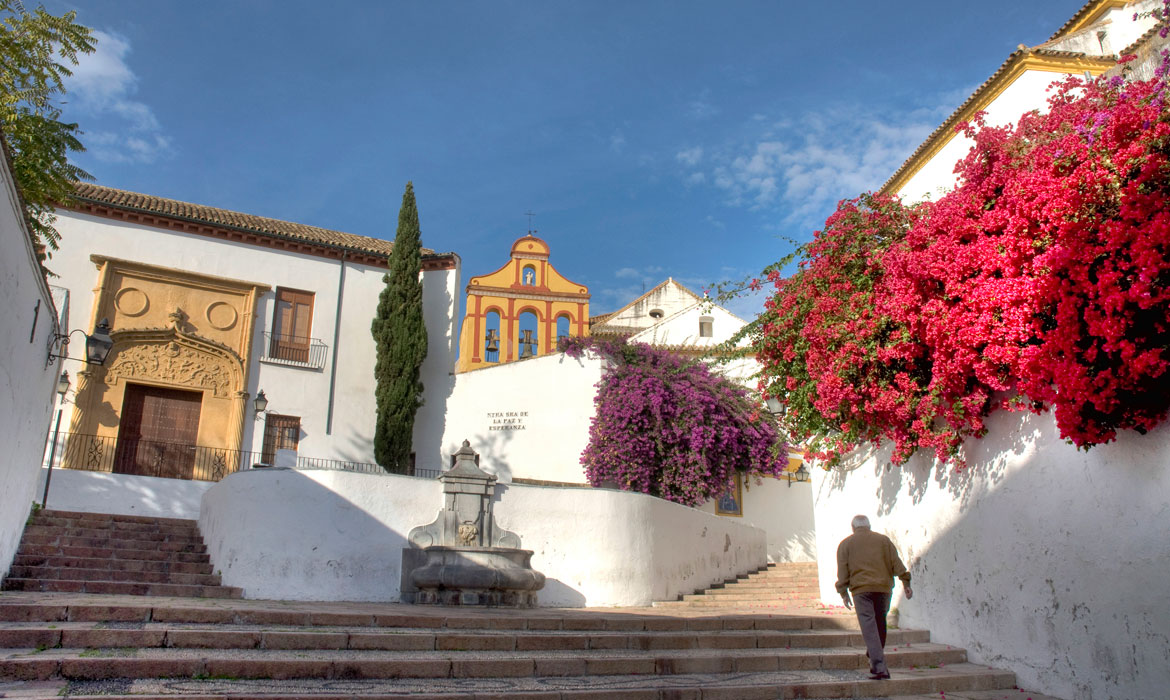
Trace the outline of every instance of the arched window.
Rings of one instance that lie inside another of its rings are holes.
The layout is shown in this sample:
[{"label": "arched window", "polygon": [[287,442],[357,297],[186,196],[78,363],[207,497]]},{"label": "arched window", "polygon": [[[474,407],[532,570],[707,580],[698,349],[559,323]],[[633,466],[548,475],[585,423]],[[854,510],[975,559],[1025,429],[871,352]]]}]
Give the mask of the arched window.
[{"label": "arched window", "polygon": [[540,354],[539,347],[539,322],[536,314],[530,311],[520,313],[519,320],[519,335],[517,348],[521,359]]},{"label": "arched window", "polygon": [[522,277],[521,275],[522,284],[526,286],[536,286],[536,271],[534,265],[525,265],[522,269]]},{"label": "arched window", "polygon": [[486,314],[485,325],[486,329],[484,341],[484,362],[499,363],[499,352],[501,340],[500,331],[500,314],[495,311],[490,311]]},{"label": "arched window", "polygon": [[570,336],[571,318],[567,315],[560,315],[556,321],[556,337],[558,344],[562,338],[568,337]]}]

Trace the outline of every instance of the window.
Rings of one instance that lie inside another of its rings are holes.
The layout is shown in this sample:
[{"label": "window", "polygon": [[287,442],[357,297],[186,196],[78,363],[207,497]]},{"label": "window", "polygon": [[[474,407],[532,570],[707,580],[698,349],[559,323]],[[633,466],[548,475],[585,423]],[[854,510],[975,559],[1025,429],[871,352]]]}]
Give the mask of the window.
[{"label": "window", "polygon": [[538,331],[539,327],[539,320],[536,314],[530,311],[525,311],[520,314],[519,319],[519,330],[520,334],[519,343],[519,357],[522,359],[540,354]]},{"label": "window", "polygon": [[500,335],[500,314],[495,311],[491,311],[486,314],[486,328],[484,344],[484,362],[499,363]]},{"label": "window", "polygon": [[570,337],[571,320],[569,316],[565,315],[560,315],[556,321],[556,336],[558,344],[562,338]]},{"label": "window", "polygon": [[285,449],[296,451],[299,443],[300,427],[300,417],[271,414],[266,415],[265,421],[264,440],[262,451],[262,462],[266,464],[274,464],[277,450]]},{"label": "window", "polygon": [[699,323],[700,337],[708,338],[713,337],[713,317],[705,316],[700,318]]},{"label": "window", "polygon": [[276,359],[297,362],[309,362],[311,338],[310,339],[314,293],[282,288],[277,288],[269,356]]}]

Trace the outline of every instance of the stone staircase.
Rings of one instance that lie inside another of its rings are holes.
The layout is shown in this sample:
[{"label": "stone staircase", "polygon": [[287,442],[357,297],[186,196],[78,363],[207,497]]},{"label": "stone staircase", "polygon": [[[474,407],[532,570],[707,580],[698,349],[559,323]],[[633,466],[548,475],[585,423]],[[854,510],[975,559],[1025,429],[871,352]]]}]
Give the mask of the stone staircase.
[{"label": "stone staircase", "polygon": [[733,581],[715,585],[700,593],[682,596],[678,601],[655,602],[654,607],[673,608],[768,608],[802,610],[815,609],[821,607],[816,562],[770,564],[761,571],[743,576]]},{"label": "stone staircase", "polygon": [[250,698],[422,697],[431,700],[577,699],[694,700],[777,698],[944,696],[949,698],[1016,697],[1014,674],[968,663],[965,650],[931,642],[927,630],[890,630],[887,659],[894,678],[870,682],[861,638],[852,615],[678,614],[651,609],[559,610],[459,609],[371,603],[303,603],[222,599],[166,598],[21,592],[0,595],[0,687],[23,697]]},{"label": "stone staircase", "polygon": [[[97,699],[126,698],[271,699],[412,698],[430,700],[737,700],[757,698],[883,698],[921,700],[924,696],[986,700],[1045,696],[1017,694],[1014,674],[969,663],[965,650],[931,642],[928,630],[891,630],[886,652],[892,680],[868,681],[866,652],[854,616],[843,611],[795,612],[706,608],[679,601],[686,607],[609,609],[504,609],[450,608],[383,603],[258,601],[241,599],[239,590],[218,586],[193,522],[45,511],[30,523],[0,602],[0,697]],[[791,574],[809,575],[799,567],[776,567],[715,590],[726,591],[751,582],[793,586]]]},{"label": "stone staircase", "polygon": [[239,598],[243,594],[239,588],[222,586],[213,569],[195,521],[176,519],[43,510],[36,513],[27,525],[12,565],[0,588],[5,591],[76,592],[88,593],[223,598]]}]

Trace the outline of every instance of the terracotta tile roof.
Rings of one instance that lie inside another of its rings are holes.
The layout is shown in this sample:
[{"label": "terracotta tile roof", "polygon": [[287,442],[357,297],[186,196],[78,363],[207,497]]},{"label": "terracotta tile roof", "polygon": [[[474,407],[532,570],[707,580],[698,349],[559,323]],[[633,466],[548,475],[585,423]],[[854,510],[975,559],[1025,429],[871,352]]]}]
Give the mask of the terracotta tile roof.
[{"label": "terracotta tile roof", "polygon": [[1151,41],[1159,32],[1162,26],[1160,23],[1153,26],[1137,39],[1119,53],[1123,56],[1135,54],[1143,45]]},{"label": "terracotta tile roof", "polygon": [[[82,201],[216,226],[224,228],[268,235],[387,256],[393,247],[393,242],[291,222],[117,189],[88,183],[79,183],[76,188],[76,197]],[[423,254],[429,255],[435,252],[424,247]]]},{"label": "terracotta tile roof", "polygon": [[1083,18],[1101,4],[1101,0],[1089,0],[1085,4],[1048,39],[1049,42],[1059,37],[1067,32]]},{"label": "terracotta tile roof", "polygon": [[970,106],[975,104],[984,92],[998,81],[1000,77],[1009,71],[1016,62],[1030,55],[1052,58],[1064,58],[1075,59],[1080,58],[1117,60],[1111,56],[1105,57],[1091,56],[1082,52],[1063,51],[1041,48],[1029,48],[1021,44],[1017,50],[1013,51],[994,73],[988,78],[926,138],[892,175],[879,187],[879,192],[891,194],[888,190],[894,182],[898,181],[919,158],[932,147],[936,140],[952,132]]}]

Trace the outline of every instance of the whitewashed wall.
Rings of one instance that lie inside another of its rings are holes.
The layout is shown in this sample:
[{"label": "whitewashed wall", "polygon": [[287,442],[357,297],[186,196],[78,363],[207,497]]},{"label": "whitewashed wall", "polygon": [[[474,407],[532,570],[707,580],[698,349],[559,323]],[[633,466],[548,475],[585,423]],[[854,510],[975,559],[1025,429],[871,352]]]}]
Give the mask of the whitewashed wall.
[{"label": "whitewashed wall", "polygon": [[[273,286],[258,302],[253,355],[247,390],[253,397],[263,388],[270,412],[301,417],[302,434],[298,450],[302,456],[373,462],[372,444],[374,421],[374,347],[370,329],[386,270],[346,261],[342,279],[342,262],[65,211],[59,213],[59,227],[69,247],[54,259],[54,270],[69,289],[79,323],[89,323],[97,274],[91,253]],[[424,273],[424,314],[428,332],[428,356],[423,367],[426,406],[419,412],[421,426],[415,432],[419,466],[432,465],[439,460],[438,433],[426,428],[441,422],[441,408],[450,390],[459,269]],[[279,285],[315,293],[311,335],[329,346],[324,369],[312,369],[262,362],[264,331],[271,330],[275,291]],[[262,450],[263,418],[247,421],[243,442],[245,449]],[[330,426],[330,382],[335,353],[337,369]],[[343,301],[338,319],[339,292]]]},{"label": "whitewashed wall", "polygon": [[[985,108],[985,120],[988,125],[999,126],[1015,123],[1022,114],[1035,109],[1046,109],[1049,94],[1047,88],[1052,82],[1065,79],[1066,74],[1045,71],[1029,70],[1024,72]],[[962,134],[956,134],[896,193],[909,203],[927,199],[938,200],[943,193],[952,189],[956,183],[955,164],[965,157],[975,142]]]},{"label": "whitewashed wall", "polygon": [[[788,484],[786,479],[768,477],[762,479],[750,478],[745,480],[743,493],[742,516],[724,515],[717,517],[734,518],[745,524],[764,530],[767,535],[767,554],[769,562],[816,562],[816,542],[812,495],[809,482]],[[703,511],[712,514],[716,513],[716,501],[710,501],[699,508]]]},{"label": "whitewashed wall", "polygon": [[6,572],[13,558],[36,492],[38,470],[55,401],[56,380],[62,370],[61,361],[46,367],[47,350],[58,323],[53,298],[42,274],[26,229],[6,157],[0,152],[0,252],[0,328],[6,329],[0,335],[0,443],[5,453],[0,462],[0,573]]},{"label": "whitewashed wall", "polygon": [[849,532],[850,517],[862,512],[895,541],[914,578],[914,600],[901,600],[900,587],[894,601],[904,626],[930,628],[934,640],[967,648],[973,661],[1013,670],[1022,686],[1060,697],[1091,700],[1165,697],[1170,683],[1170,608],[1166,604],[1170,561],[1170,427],[1164,425],[1146,436],[1126,432],[1115,443],[1080,452],[1060,440],[1051,416],[1023,416],[1001,412],[990,417],[988,437],[968,443],[970,468],[961,473],[935,468],[921,458],[902,468],[885,469],[888,451],[865,455],[849,473],[813,471],[817,543],[822,599],[840,604],[833,588],[836,546]]},{"label": "whitewashed wall", "polygon": [[[631,336],[629,340],[656,345],[680,345],[711,346],[726,342],[747,323],[722,307],[694,302],[691,305],[664,318],[658,323]],[[712,337],[700,337],[700,318],[712,318]],[[746,338],[741,345],[747,345]]]},{"label": "whitewashed wall", "polygon": [[590,421],[594,413],[594,398],[604,362],[590,353],[577,359],[558,353],[458,374],[447,402],[442,444],[444,464],[449,465],[450,458],[466,438],[481,456],[481,468],[494,474],[503,482],[524,478],[573,483],[586,483],[580,456],[587,444]]},{"label": "whitewashed wall", "polygon": [[[433,480],[327,471],[260,470],[235,473],[211,488],[204,498],[200,524],[213,563],[227,585],[244,587],[246,597],[267,599],[396,601],[400,598],[401,552],[411,528],[432,522],[442,506],[441,483]],[[531,564],[549,579],[539,597],[541,606],[561,607],[645,605],[655,600],[667,600],[759,568],[766,562],[765,534],[758,529],[644,495],[602,489],[545,487],[511,484],[497,486],[496,522],[520,535],[522,547],[535,551]]]},{"label": "whitewashed wall", "polygon": [[[59,510],[170,518],[195,519],[199,517],[202,496],[211,487],[213,482],[152,477],[54,468],[49,482],[50,486],[47,502],[47,508]],[[41,468],[36,491],[42,494],[49,469]]]}]

